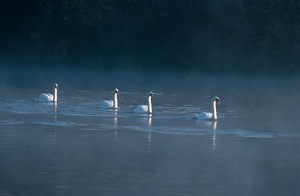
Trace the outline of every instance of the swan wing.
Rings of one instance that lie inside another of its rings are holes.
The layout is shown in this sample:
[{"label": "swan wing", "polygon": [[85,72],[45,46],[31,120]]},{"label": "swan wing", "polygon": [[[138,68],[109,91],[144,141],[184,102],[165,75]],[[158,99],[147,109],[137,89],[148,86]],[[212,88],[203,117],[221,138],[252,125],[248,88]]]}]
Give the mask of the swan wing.
[{"label": "swan wing", "polygon": [[138,105],[134,110],[135,113],[147,113],[148,111],[148,106],[146,105]]},{"label": "swan wing", "polygon": [[103,100],[100,105],[100,108],[112,108],[113,106],[113,102],[114,104],[113,100]]},{"label": "swan wing", "polygon": [[43,101],[41,102],[46,101],[53,101],[53,95],[49,93],[41,93],[38,99],[38,101]]},{"label": "swan wing", "polygon": [[200,113],[196,116],[197,120],[207,120],[212,119],[213,115],[214,114],[206,112],[202,112]]}]

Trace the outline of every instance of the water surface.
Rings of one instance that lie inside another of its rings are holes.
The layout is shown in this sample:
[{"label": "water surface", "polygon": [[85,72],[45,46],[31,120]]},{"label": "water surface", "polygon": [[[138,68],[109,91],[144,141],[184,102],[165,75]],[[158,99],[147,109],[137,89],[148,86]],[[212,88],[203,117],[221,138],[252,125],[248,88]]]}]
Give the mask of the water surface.
[{"label": "water surface", "polygon": [[[297,79],[263,77],[259,78],[186,74],[153,74],[129,73],[125,74],[115,73],[63,73],[54,79],[49,72],[33,77],[13,74],[2,77],[0,88],[0,172],[0,195],[300,195],[300,144],[298,91],[300,83]],[[219,96],[222,104],[218,106],[218,122],[198,121],[193,118],[199,111],[211,111],[210,99],[215,95]],[[137,104],[147,104],[147,94],[150,90],[156,94],[153,100],[153,115],[136,115],[133,110]],[[59,84],[58,103],[40,103],[35,100],[41,92],[51,92],[54,81]],[[120,91],[119,104],[120,108],[116,110],[98,108],[102,99],[113,99],[113,91],[116,86]]]}]

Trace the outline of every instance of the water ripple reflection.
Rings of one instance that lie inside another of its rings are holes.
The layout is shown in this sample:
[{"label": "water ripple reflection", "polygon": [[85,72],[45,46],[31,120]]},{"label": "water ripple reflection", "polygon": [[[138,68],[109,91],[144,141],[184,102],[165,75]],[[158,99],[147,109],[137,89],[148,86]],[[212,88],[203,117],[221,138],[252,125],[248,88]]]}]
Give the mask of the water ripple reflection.
[{"label": "water ripple reflection", "polygon": [[[83,95],[71,99],[64,96],[60,97],[58,103],[41,103],[36,101],[16,100],[5,99],[0,101],[0,110],[1,114],[0,125],[28,124],[50,126],[62,127],[66,126],[71,127],[80,127],[85,130],[90,130],[121,129],[137,131],[148,131],[165,134],[175,134],[196,135],[210,134],[214,131],[216,135],[231,135],[248,138],[262,138],[287,137],[299,138],[299,134],[293,131],[273,130],[271,125],[279,120],[275,118],[267,120],[256,118],[256,123],[253,123],[253,115],[247,118],[247,114],[254,109],[255,101],[259,101],[262,106],[261,99],[250,99],[251,104],[246,103],[246,107],[240,107],[240,103],[234,105],[230,102],[224,104],[218,108],[218,114],[219,118],[218,122],[194,120],[195,115],[201,111],[206,111],[210,109],[206,103],[203,107],[199,107],[192,104],[183,104],[173,103],[159,104],[159,96],[164,96],[164,93],[157,94],[153,109],[154,113],[149,115],[147,114],[135,114],[133,111],[136,103],[141,102],[132,98],[127,102],[121,99],[119,109],[100,109],[99,105],[100,101],[94,98],[84,97],[87,94],[94,96],[94,93],[90,91],[79,91]],[[127,92],[126,96],[130,98],[130,92]],[[139,93],[131,93],[135,96]],[[177,94],[175,99],[179,99]],[[263,126],[268,128],[264,130]],[[209,96],[204,96],[205,99]]]}]

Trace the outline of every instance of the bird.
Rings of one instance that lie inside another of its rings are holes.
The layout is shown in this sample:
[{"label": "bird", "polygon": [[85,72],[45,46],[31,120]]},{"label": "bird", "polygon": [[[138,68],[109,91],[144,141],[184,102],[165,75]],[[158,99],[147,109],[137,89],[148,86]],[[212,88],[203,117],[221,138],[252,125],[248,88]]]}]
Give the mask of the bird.
[{"label": "bird", "polygon": [[152,112],[152,102],[151,100],[154,96],[153,92],[150,92],[148,95],[148,105],[138,105],[134,110],[135,113],[147,113],[151,114]]},{"label": "bird", "polygon": [[58,84],[55,83],[53,87],[54,93],[53,91],[53,95],[50,93],[41,93],[38,99],[38,101],[43,102],[57,102],[57,96],[58,88]]},{"label": "bird", "polygon": [[196,119],[199,120],[217,120],[217,111],[216,106],[217,104],[221,104],[220,102],[220,98],[216,96],[213,96],[211,101],[212,105],[212,111],[213,109],[212,113],[208,112],[202,112],[196,115]]},{"label": "bird", "polygon": [[114,100],[103,100],[100,105],[100,108],[106,109],[109,108],[118,109],[118,102],[119,90],[116,88],[115,87],[114,94]]}]

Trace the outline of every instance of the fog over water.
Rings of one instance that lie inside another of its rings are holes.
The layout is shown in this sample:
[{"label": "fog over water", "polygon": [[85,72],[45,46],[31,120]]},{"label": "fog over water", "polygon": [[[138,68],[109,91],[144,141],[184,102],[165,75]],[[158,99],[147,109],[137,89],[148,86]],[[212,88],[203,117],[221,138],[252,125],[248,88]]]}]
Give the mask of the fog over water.
[{"label": "fog over water", "polygon": [[[88,194],[127,195],[171,195],[176,194],[195,195],[298,195],[300,191],[299,187],[299,148],[300,140],[298,115],[300,110],[298,103],[299,78],[262,76],[212,75],[195,73],[120,71],[89,70],[61,68],[46,70],[38,69],[1,71],[0,92],[0,157],[1,161],[0,176],[0,193],[4,195],[43,195]],[[201,111],[211,111],[211,98],[216,94],[221,100],[221,105],[217,106],[218,118],[217,122],[194,120],[195,115]],[[36,100],[41,92],[52,92],[54,82],[59,84],[58,103],[41,103]],[[134,114],[133,109],[139,104],[146,104],[148,91],[154,91],[153,106],[153,114]],[[120,92],[118,110],[100,109],[100,102],[105,99],[112,99],[116,86]]]},{"label": "fog over water", "polygon": [[[225,0],[221,1],[167,0],[162,1],[116,0],[112,1],[100,0],[67,0],[61,1],[34,0],[30,1],[0,1],[0,195],[250,195],[300,195],[300,177],[299,89],[300,54],[300,5],[298,1],[243,0],[239,1]],[[212,96],[218,96],[222,102],[217,107],[217,121],[195,119],[200,112],[212,112]],[[100,109],[100,101],[113,99],[115,87],[119,89],[119,109]],[[155,93],[152,99],[153,114],[135,114],[136,105],[147,104],[149,92]],[[58,84],[58,102],[38,102],[40,93],[53,93],[54,82]]]}]

